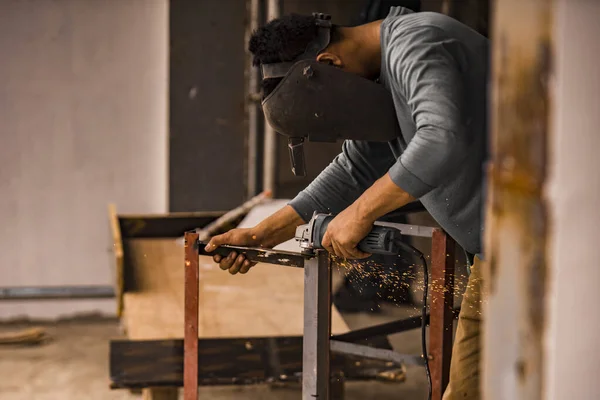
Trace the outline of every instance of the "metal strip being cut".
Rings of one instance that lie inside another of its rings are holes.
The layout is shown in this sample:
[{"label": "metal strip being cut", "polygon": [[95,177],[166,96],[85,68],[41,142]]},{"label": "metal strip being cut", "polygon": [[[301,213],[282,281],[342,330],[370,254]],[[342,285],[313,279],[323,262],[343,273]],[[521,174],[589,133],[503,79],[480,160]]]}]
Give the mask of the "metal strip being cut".
[{"label": "metal strip being cut", "polygon": [[219,255],[226,258],[230,253],[235,252],[238,254],[244,254],[247,260],[254,262],[266,263],[299,268],[304,268],[305,261],[311,257],[298,253],[258,248],[227,246],[220,246],[215,250],[211,252],[207,252],[205,248],[208,243],[207,242],[199,241],[199,255],[210,256]]}]

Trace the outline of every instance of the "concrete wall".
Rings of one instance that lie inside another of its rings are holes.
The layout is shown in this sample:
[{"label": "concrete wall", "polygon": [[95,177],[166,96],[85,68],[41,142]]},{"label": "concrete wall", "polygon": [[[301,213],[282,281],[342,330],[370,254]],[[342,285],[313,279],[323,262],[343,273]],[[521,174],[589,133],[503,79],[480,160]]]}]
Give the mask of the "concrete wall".
[{"label": "concrete wall", "polygon": [[[113,201],[121,212],[165,212],[167,207],[167,112],[168,0],[47,0],[29,1],[5,0],[0,3],[0,242],[0,286],[88,284],[112,284],[114,275],[106,205]],[[84,311],[114,312],[113,301],[48,301],[37,303],[0,303],[0,318],[24,315],[49,318]]]},{"label": "concrete wall", "polygon": [[598,209],[600,202],[600,159],[597,154],[600,147],[598,128],[600,124],[600,74],[598,69],[600,55],[591,49],[597,48],[597,39],[600,35],[600,2],[592,0],[557,0],[555,6],[555,52],[554,130],[550,144],[552,159],[549,186],[550,212],[552,223],[548,253],[550,267],[549,320],[546,337],[547,362],[544,399],[552,400],[597,398],[600,391],[597,373],[600,369],[600,343],[597,332],[600,328],[600,314],[596,306],[600,303],[600,213]]}]

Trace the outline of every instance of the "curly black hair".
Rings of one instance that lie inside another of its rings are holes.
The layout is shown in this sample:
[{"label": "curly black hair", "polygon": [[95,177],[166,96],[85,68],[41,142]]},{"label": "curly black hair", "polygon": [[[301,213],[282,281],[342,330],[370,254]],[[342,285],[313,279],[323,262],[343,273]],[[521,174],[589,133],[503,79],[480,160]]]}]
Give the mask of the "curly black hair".
[{"label": "curly black hair", "polygon": [[[307,46],[318,36],[318,29],[315,22],[315,17],[303,15],[291,14],[273,20],[258,29],[251,35],[248,47],[253,56],[253,65],[257,66],[265,63],[286,62],[294,60],[306,50]],[[281,80],[280,78],[263,80],[263,96],[267,96]],[[332,26],[332,33],[331,42],[336,41],[336,26]]]}]

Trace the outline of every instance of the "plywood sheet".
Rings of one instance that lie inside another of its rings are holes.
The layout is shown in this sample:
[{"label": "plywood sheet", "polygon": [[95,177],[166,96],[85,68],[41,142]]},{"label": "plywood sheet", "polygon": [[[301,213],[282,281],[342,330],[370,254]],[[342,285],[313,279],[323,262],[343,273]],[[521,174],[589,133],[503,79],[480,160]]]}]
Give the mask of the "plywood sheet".
[{"label": "plywood sheet", "polygon": [[[200,257],[200,294],[199,337],[220,337],[301,335],[303,330],[303,270],[259,263],[246,275],[232,275],[219,269],[209,257]],[[127,241],[127,252],[135,281],[136,291],[125,293],[124,301],[125,305],[123,321],[129,337],[133,339],[162,339],[183,337],[183,286],[184,282],[183,265],[183,248],[173,239],[135,239]],[[332,311],[332,333],[344,333],[349,329],[335,308]]]},{"label": "plywood sheet", "polygon": [[115,258],[115,267],[116,283],[115,294],[117,302],[117,316],[121,318],[123,310],[123,301],[124,283],[123,279],[124,269],[124,261],[123,242],[116,208],[116,204],[109,204],[108,210],[109,212],[109,222],[113,244],[112,251]]}]

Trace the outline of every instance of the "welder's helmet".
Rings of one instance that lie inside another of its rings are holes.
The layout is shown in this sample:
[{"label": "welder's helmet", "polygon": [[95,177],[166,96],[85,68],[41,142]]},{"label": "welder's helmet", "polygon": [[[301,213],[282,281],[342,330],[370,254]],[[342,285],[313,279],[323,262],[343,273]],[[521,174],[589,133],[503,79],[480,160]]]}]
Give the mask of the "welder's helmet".
[{"label": "welder's helmet", "polygon": [[317,55],[329,45],[331,34],[331,17],[325,14],[313,13],[318,29],[317,38],[309,45],[304,53],[291,62],[281,62],[261,65],[262,79],[282,78],[276,88],[262,100],[262,107],[266,120],[274,130],[288,137],[292,169],[296,176],[305,176],[305,167],[303,145],[305,139],[316,142],[334,142],[341,139],[376,141],[389,141],[401,135],[391,94],[380,84],[333,66],[316,61]]}]

